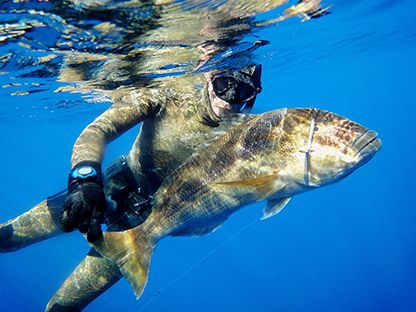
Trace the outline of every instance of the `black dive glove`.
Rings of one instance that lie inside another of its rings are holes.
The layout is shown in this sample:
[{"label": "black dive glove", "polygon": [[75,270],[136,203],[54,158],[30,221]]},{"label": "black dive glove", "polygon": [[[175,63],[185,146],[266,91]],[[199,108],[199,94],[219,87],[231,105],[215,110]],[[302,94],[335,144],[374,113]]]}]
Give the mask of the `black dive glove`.
[{"label": "black dive glove", "polygon": [[68,194],[65,200],[64,207],[60,222],[64,232],[71,232],[77,227],[81,233],[87,233],[87,240],[92,243],[98,240],[102,235],[101,225],[104,221],[105,215],[106,201],[103,189],[102,176],[100,165],[94,162],[82,162],[75,167],[69,175],[68,184]]}]

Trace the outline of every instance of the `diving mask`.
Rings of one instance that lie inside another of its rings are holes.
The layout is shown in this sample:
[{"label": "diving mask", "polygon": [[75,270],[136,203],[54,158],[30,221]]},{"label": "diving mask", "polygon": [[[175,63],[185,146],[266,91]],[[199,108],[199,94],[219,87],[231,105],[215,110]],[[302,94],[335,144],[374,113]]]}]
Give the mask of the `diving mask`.
[{"label": "diving mask", "polygon": [[249,111],[253,107],[256,97],[262,90],[261,83],[261,65],[250,66],[248,73],[247,70],[235,71],[229,71],[215,76],[212,81],[213,89],[215,93],[219,98],[232,105],[237,105],[246,104],[244,111]]}]

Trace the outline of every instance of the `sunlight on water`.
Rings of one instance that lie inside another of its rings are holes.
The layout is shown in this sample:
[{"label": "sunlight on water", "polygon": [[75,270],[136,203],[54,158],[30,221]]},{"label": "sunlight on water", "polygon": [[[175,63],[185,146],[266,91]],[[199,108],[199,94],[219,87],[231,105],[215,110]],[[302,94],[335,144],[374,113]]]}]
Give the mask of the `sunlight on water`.
[{"label": "sunlight on water", "polygon": [[[374,3],[359,1],[337,1],[323,3],[317,0],[296,2],[281,0],[263,2],[255,1],[153,1],[112,1],[76,0],[72,1],[5,1],[0,6],[0,96],[32,96],[33,102],[40,99],[53,102],[44,106],[16,107],[1,105],[0,118],[9,119],[18,116],[36,116],[45,113],[109,100],[108,92],[117,88],[156,84],[158,80],[168,76],[187,75],[197,72],[234,67],[255,62],[266,62],[279,72],[295,71],[339,54],[353,55],[364,52],[377,53],[377,50],[408,44],[415,38],[416,27],[412,21],[415,12],[408,12],[409,19],[396,23],[396,16],[406,10],[406,3],[402,1],[385,1]],[[55,92],[83,92],[83,98],[61,99]],[[328,28],[332,16],[314,20],[331,12],[339,16],[337,22]],[[391,19],[381,20],[379,14],[390,9]],[[367,24],[374,24],[370,32],[362,32]],[[316,42],[311,32],[325,39]],[[282,40],[271,41],[276,36]]]},{"label": "sunlight on water", "polygon": [[[415,12],[407,12],[409,19],[396,23],[397,15],[406,11],[406,1],[384,1],[375,3],[360,1],[337,1],[329,2],[311,1],[295,2],[280,0],[263,2],[253,1],[158,1],[152,2],[75,0],[71,1],[4,1],[0,6],[0,95],[9,96],[41,96],[43,100],[55,97],[53,104],[42,107],[11,107],[5,104],[1,107],[0,118],[15,118],[16,113],[21,116],[34,116],[46,111],[53,112],[62,108],[78,107],[82,99],[60,99],[54,92],[64,91],[90,93],[95,91],[95,96],[89,95],[86,102],[99,102],[108,99],[102,91],[131,86],[149,85],[166,76],[190,75],[194,72],[227,68],[253,62],[266,62],[280,72],[298,70],[312,63],[341,54],[352,55],[367,51],[375,54],[378,50],[411,43],[415,39],[416,27],[412,18]],[[330,12],[339,16],[337,22],[328,27],[331,15],[317,21],[313,20]],[[383,20],[378,16],[386,10],[390,10],[391,19]],[[361,30],[369,24],[375,25],[369,33]],[[316,42],[311,32],[323,37],[320,42]],[[276,34],[282,40],[270,42]]]},{"label": "sunlight on water", "polygon": [[[118,88],[135,87],[154,84],[163,77],[185,75],[217,69],[225,69],[262,60],[261,52],[256,56],[253,51],[271,42],[262,39],[262,31],[278,31],[278,25],[292,18],[298,23],[322,16],[329,12],[329,7],[317,0],[293,2],[281,0],[263,2],[253,1],[156,1],[152,2],[130,1],[5,1],[0,6],[0,70],[1,96],[32,96],[32,101],[53,99],[51,105],[24,107],[12,107],[5,105],[1,108],[0,118],[13,119],[16,113],[21,116],[36,116],[46,111],[53,112],[62,108],[78,107],[80,100],[60,99],[56,92],[80,92],[87,95],[87,102],[108,101],[108,93]],[[271,62],[275,57],[264,54]]]}]

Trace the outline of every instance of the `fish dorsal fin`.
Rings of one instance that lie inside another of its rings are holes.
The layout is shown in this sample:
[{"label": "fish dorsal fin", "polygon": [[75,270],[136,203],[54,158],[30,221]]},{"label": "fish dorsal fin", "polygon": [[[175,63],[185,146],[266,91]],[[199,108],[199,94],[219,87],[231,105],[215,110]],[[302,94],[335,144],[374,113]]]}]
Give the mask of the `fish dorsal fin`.
[{"label": "fish dorsal fin", "polygon": [[285,198],[271,199],[267,201],[267,204],[265,208],[264,207],[263,215],[261,219],[262,220],[268,219],[269,218],[277,214],[288,204],[291,199],[291,197],[287,197]]},{"label": "fish dorsal fin", "polygon": [[202,236],[207,234],[212,233],[219,229],[224,223],[227,219],[221,219],[220,221],[213,223],[203,227],[189,228],[184,229],[175,233],[171,235],[173,236]]},{"label": "fish dorsal fin", "polygon": [[239,114],[230,114],[223,117],[218,127],[212,128],[212,131],[208,134],[204,144],[200,145],[197,150],[201,149],[209,145],[214,141],[226,133],[232,128],[241,124],[242,123],[252,119],[255,115],[253,114],[241,113],[237,113]]},{"label": "fish dorsal fin", "polygon": [[277,176],[277,174],[273,174],[271,175],[255,178],[243,180],[234,181],[216,182],[219,184],[231,186],[242,187],[246,186],[249,187],[259,187],[267,185],[273,183]]},{"label": "fish dorsal fin", "polygon": [[257,115],[245,113],[236,113],[234,114],[230,114],[223,117],[219,127],[217,128],[222,128],[222,127],[226,128],[230,128],[238,125],[249,120],[250,120],[256,116]]}]

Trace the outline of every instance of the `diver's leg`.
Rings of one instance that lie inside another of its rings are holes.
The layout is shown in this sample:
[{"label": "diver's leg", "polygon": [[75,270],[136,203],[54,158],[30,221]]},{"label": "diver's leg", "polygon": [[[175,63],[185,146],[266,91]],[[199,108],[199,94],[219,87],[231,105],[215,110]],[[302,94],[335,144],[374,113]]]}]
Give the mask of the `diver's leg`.
[{"label": "diver's leg", "polygon": [[28,211],[14,219],[0,225],[0,252],[11,252],[17,250],[35,243],[57,235],[63,233],[59,226],[59,220],[66,192],[62,192],[43,201]]},{"label": "diver's leg", "polygon": [[[93,248],[91,251],[65,281],[49,302],[45,311],[51,312],[74,311],[80,311],[84,308],[119,280],[122,276],[116,263],[102,257]],[[136,185],[127,165],[126,159],[123,155],[113,162],[106,170],[105,191],[109,200],[106,223],[108,231],[120,231],[135,227],[143,222],[150,212],[150,202],[148,196],[134,192],[140,188]]]},{"label": "diver's leg", "polygon": [[119,280],[122,276],[116,264],[110,260],[103,258],[92,248],[89,253],[61,286],[51,299],[46,308],[47,312],[70,312],[80,311]]}]

